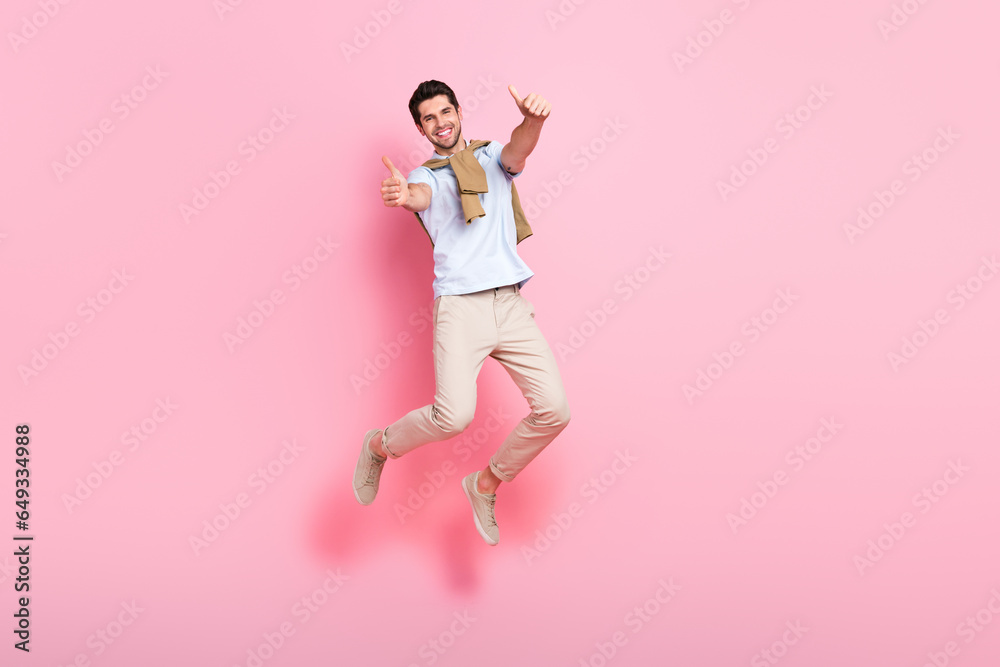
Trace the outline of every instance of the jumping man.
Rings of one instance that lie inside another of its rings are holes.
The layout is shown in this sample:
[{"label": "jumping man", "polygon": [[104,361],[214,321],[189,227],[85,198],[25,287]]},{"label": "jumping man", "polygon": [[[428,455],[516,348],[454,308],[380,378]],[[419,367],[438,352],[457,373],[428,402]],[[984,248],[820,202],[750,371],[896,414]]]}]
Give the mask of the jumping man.
[{"label": "jumping man", "polygon": [[400,207],[416,214],[432,242],[434,259],[433,346],[436,389],[434,402],[412,411],[385,428],[366,432],[354,475],[355,497],[364,505],[372,504],[378,491],[380,475],[387,458],[398,458],[424,444],[449,439],[463,432],[473,420],[476,404],[476,381],[486,357],[493,357],[505,368],[526,399],[530,411],[507,436],[484,469],[468,474],[461,483],[472,508],[475,526],[487,544],[496,545],[500,535],[493,510],[498,486],[515,478],[567,425],[571,416],[554,354],[534,321],[534,307],[520,292],[533,273],[517,254],[516,245],[531,234],[513,184],[536,145],[552,105],[533,92],[522,99],[512,85],[508,90],[525,120],[512,131],[509,144],[483,140],[467,142],[462,133],[462,110],[451,87],[437,80],[421,82],[409,100],[409,109],[416,127],[436,151],[434,157],[411,171],[406,179],[385,155],[381,158],[391,175],[380,183],[383,202],[386,207]]}]

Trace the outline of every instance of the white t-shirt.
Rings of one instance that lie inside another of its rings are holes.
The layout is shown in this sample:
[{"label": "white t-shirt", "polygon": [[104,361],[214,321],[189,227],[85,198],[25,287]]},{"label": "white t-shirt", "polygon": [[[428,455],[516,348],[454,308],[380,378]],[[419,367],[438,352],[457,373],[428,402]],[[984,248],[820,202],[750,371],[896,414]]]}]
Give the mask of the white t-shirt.
[{"label": "white t-shirt", "polygon": [[[488,192],[478,196],[486,215],[466,224],[454,172],[450,165],[434,170],[421,166],[412,170],[407,177],[408,183],[426,183],[432,190],[431,205],[419,214],[432,241],[435,267],[434,296],[465,294],[516,283],[521,287],[534,274],[516,253],[516,229],[511,201],[511,181],[519,174],[511,175],[503,168],[500,156],[504,144],[494,141],[475,150],[475,156],[485,170]],[[435,153],[434,158],[446,157]]]}]

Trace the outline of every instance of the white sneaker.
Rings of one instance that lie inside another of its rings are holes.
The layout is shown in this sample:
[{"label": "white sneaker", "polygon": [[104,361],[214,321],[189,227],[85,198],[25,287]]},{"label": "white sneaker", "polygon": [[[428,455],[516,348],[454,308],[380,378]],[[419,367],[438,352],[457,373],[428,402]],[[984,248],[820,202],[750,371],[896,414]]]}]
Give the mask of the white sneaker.
[{"label": "white sneaker", "polygon": [[495,517],[495,504],[496,494],[481,494],[477,489],[479,470],[462,479],[462,487],[472,507],[475,524],[478,532],[489,545],[497,545],[499,538],[499,530]]},{"label": "white sneaker", "polygon": [[380,475],[387,459],[374,454],[369,447],[369,443],[375,434],[379,433],[382,429],[374,429],[367,432],[365,436],[354,474],[354,494],[359,503],[363,505],[370,505],[374,500],[378,492]]}]

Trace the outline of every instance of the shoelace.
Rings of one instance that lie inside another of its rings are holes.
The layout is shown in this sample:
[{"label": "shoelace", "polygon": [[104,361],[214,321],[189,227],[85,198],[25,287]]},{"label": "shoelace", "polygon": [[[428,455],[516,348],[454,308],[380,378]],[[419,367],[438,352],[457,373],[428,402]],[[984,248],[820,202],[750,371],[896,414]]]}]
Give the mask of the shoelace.
[{"label": "shoelace", "polygon": [[487,504],[488,510],[487,519],[490,526],[496,526],[495,513],[495,497],[491,498],[487,498]]},{"label": "shoelace", "polygon": [[366,485],[373,485],[377,474],[381,469],[383,462],[380,462],[370,455],[370,459],[367,467],[366,480]]}]

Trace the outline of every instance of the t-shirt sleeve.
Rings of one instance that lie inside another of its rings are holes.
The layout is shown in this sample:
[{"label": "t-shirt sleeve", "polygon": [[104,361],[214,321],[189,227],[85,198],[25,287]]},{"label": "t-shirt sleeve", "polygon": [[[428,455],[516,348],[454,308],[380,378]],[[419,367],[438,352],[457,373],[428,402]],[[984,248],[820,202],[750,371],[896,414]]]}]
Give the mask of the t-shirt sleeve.
[{"label": "t-shirt sleeve", "polygon": [[424,183],[428,185],[431,189],[433,194],[435,187],[435,180],[429,168],[423,166],[419,166],[410,172],[407,177],[407,183],[411,184]]},{"label": "t-shirt sleeve", "polygon": [[504,145],[496,141],[491,141],[491,143],[485,146],[484,149],[488,155],[494,159],[502,172],[511,180],[519,176],[522,172],[513,173],[508,172],[504,166],[501,159],[501,155]]}]

